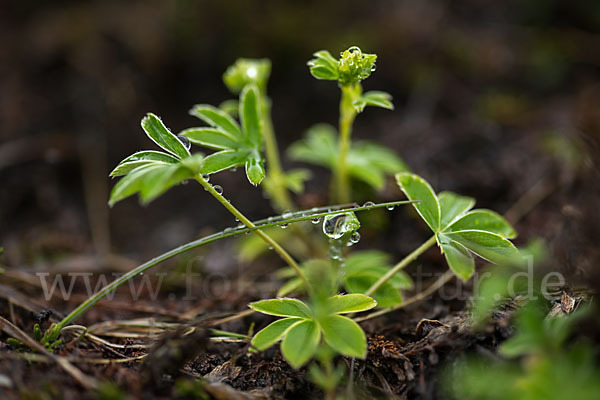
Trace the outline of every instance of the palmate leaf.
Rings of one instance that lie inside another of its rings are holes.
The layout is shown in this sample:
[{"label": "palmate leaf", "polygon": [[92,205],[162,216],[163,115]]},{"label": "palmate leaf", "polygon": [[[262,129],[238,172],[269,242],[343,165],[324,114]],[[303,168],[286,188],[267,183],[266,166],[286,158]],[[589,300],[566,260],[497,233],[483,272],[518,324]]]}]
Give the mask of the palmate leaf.
[{"label": "palmate leaf", "polygon": [[[401,171],[407,170],[406,164],[392,151],[382,146],[364,141],[352,143],[348,154],[347,163],[348,172],[351,177],[362,181],[378,190],[383,189],[385,182],[385,176]],[[288,150],[288,155],[294,160],[307,162],[333,169],[338,158],[338,144],[335,127],[325,124],[316,124],[307,131],[305,139],[292,144]]]},{"label": "palmate leaf", "polygon": [[189,112],[211,126],[186,129],[179,134],[189,139],[191,143],[218,151],[205,158],[202,174],[210,174],[240,166],[245,166],[246,174],[250,182],[254,185],[260,184],[265,175],[263,159],[261,154],[262,140],[259,98],[258,90],[255,85],[251,84],[245,86],[240,95],[239,112],[241,126],[228,114],[223,110],[207,105],[197,105]]},{"label": "palmate leaf", "polygon": [[419,214],[432,230],[451,270],[461,279],[466,281],[473,275],[475,266],[472,253],[490,262],[510,262],[518,254],[518,250],[508,239],[516,237],[516,232],[508,222],[500,215],[490,210],[483,209],[471,210],[475,203],[474,199],[449,192],[442,192],[438,196],[424,179],[416,175],[407,173],[400,173],[395,176],[399,186],[410,200],[421,200],[421,202],[413,205]]}]

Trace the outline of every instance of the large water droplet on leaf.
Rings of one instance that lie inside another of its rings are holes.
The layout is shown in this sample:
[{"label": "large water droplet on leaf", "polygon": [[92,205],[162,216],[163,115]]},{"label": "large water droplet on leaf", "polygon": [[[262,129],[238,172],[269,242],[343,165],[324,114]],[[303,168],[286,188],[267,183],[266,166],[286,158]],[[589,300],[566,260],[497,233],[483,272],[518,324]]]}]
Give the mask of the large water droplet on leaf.
[{"label": "large water droplet on leaf", "polygon": [[188,138],[184,136],[180,135],[177,136],[178,139],[184,146],[187,150],[190,150],[191,146],[191,144]]}]

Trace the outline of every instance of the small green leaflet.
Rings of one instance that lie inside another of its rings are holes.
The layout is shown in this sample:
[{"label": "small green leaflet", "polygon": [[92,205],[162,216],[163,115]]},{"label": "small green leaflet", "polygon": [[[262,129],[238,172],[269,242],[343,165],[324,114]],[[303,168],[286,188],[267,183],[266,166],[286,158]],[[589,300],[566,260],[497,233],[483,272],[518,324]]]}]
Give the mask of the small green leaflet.
[{"label": "small green leaflet", "polygon": [[186,129],[179,134],[188,138],[191,143],[217,151],[205,157],[202,174],[210,174],[244,165],[248,180],[254,185],[260,184],[265,175],[264,163],[261,152],[262,144],[259,97],[258,89],[255,85],[251,84],[245,86],[240,95],[239,108],[238,112],[241,122],[241,126],[226,112],[218,108],[208,105],[195,105],[189,113],[205,122],[210,127],[201,127]]},{"label": "small green leaflet", "polygon": [[401,173],[396,175],[397,183],[410,200],[422,200],[413,205],[421,217],[432,230],[451,270],[461,279],[466,281],[473,275],[475,266],[473,254],[491,262],[508,262],[518,254],[518,249],[508,240],[517,236],[513,228],[503,217],[491,210],[481,209],[471,210],[475,203],[474,199],[449,192],[443,192],[437,195],[431,187],[423,178],[411,173]]},{"label": "small green leaflet", "polygon": [[361,97],[353,102],[352,104],[355,109],[357,113],[361,113],[366,106],[372,106],[393,110],[394,108],[392,101],[392,97],[389,93],[381,91],[370,91],[361,95]]}]

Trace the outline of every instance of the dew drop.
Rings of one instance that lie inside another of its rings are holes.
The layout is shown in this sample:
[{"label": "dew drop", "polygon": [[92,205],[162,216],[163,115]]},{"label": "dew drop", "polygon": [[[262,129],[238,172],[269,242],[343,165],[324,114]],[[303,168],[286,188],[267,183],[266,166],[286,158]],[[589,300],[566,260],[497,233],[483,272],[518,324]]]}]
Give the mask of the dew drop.
[{"label": "dew drop", "polygon": [[352,232],[357,230],[361,225],[353,212],[347,212],[338,214],[326,216],[323,221],[323,233],[331,239],[338,239],[348,232]]},{"label": "dew drop", "polygon": [[180,135],[177,136],[177,137],[179,141],[183,144],[183,145],[188,151],[191,147],[191,144],[188,138],[184,136]]},{"label": "dew drop", "polygon": [[285,219],[291,218],[293,215],[291,211],[287,210],[282,213],[282,218]]},{"label": "dew drop", "polygon": [[395,205],[387,205],[386,208],[387,210],[391,211],[395,209]]},{"label": "dew drop", "polygon": [[355,244],[359,242],[361,237],[359,233],[357,232],[353,232],[350,238],[350,242]]},{"label": "dew drop", "polygon": [[375,203],[371,201],[368,201],[364,203],[363,206],[364,207],[371,207],[375,205]]},{"label": "dew drop", "polygon": [[314,218],[310,221],[314,224],[318,224],[320,221],[320,217],[316,217]]},{"label": "dew drop", "polygon": [[208,182],[210,179],[210,175],[208,174],[203,174],[202,177],[204,180]]},{"label": "dew drop", "polygon": [[287,228],[289,225],[289,223],[283,223],[285,224],[281,224],[280,227],[283,229]]},{"label": "dew drop", "polygon": [[223,189],[220,185],[216,185],[213,187],[214,189],[217,193],[217,194],[222,195],[223,193]]}]

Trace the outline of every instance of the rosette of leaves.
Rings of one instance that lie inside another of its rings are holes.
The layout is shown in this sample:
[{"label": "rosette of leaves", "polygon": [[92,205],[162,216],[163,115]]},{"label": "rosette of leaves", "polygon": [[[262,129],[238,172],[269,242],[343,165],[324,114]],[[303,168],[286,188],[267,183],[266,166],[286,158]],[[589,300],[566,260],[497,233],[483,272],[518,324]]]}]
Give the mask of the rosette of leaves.
[{"label": "rosette of leaves", "polygon": [[[391,269],[390,260],[390,255],[378,250],[367,250],[354,252],[344,260],[343,272],[341,276],[341,286],[349,293],[365,293],[368,289]],[[403,299],[401,291],[413,288],[413,283],[409,275],[403,271],[400,271],[371,295],[377,302],[377,307],[390,307],[401,303]],[[303,283],[290,268],[284,268],[277,272],[280,278],[288,279],[278,292],[277,296],[285,296],[304,287]],[[322,263],[321,269],[328,268],[328,261],[322,260],[311,260],[310,263]]]},{"label": "rosette of leaves", "polygon": [[[408,170],[406,164],[390,149],[380,145],[366,141],[358,141],[351,144],[347,159],[348,172],[350,176],[366,183],[377,190],[383,189],[385,185],[385,176]],[[325,167],[333,170],[338,159],[339,147],[336,130],[328,124],[316,124],[307,131],[305,139],[296,142],[288,148],[288,156],[294,160],[305,162]]]},{"label": "rosette of leaves", "polygon": [[365,358],[367,350],[367,343],[365,334],[359,325],[351,319],[340,314],[365,311],[371,309],[377,305],[376,300],[361,294],[349,294],[329,297],[326,302],[325,312],[316,312],[305,303],[299,300],[291,298],[272,299],[259,301],[249,304],[250,308],[258,312],[283,318],[272,323],[257,333],[250,342],[257,350],[265,350],[281,340],[281,352],[290,365],[295,368],[299,368],[311,359],[315,354],[322,339],[331,348],[339,354],[350,357]]},{"label": "rosette of leaves", "polygon": [[239,111],[240,124],[227,113],[220,109],[206,104],[196,105],[190,110],[190,114],[200,119],[210,126],[189,128],[178,134],[188,139],[191,143],[217,151],[203,158],[202,174],[210,174],[244,165],[248,179],[255,187],[263,180],[265,173],[261,151],[262,147],[262,141],[259,96],[257,87],[251,84],[245,86],[240,94]]},{"label": "rosette of leaves", "polygon": [[108,205],[112,206],[117,202],[138,192],[142,203],[148,203],[173,186],[193,177],[202,172],[204,161],[201,153],[191,155],[186,144],[167,129],[157,115],[150,113],[141,120],[142,128],[150,139],[165,151],[156,151],[150,150],[137,152],[121,161],[110,174],[111,177],[124,177],[113,187]]},{"label": "rosette of leaves", "polygon": [[465,281],[469,279],[474,273],[475,264],[473,254],[496,264],[510,262],[519,252],[509,239],[516,238],[516,233],[512,226],[500,215],[489,209],[472,209],[476,201],[471,197],[461,196],[451,192],[442,192],[437,195],[427,181],[417,175],[405,172],[396,175],[396,181],[409,200],[421,200],[412,205],[435,235],[436,242],[441,249],[450,268],[459,278]]},{"label": "rosette of leaves", "polygon": [[[375,69],[375,64],[377,57],[375,54],[363,53],[358,47],[353,46],[341,53],[339,60],[335,59],[328,51],[324,50],[319,51],[313,54],[314,58],[309,61],[308,64],[311,73],[315,78],[323,80],[334,80],[343,86],[349,86],[357,84],[369,77]],[[356,85],[352,103],[357,113],[362,112],[366,106],[373,106],[393,110],[392,98],[390,94],[382,91],[371,91],[363,93],[360,85]]]}]

